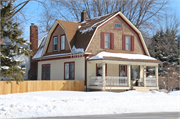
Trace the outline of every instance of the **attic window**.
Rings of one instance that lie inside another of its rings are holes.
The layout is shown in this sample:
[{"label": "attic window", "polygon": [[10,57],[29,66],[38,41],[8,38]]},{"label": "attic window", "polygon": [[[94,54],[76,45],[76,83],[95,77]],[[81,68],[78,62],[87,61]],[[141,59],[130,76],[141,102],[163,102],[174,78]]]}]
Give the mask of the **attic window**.
[{"label": "attic window", "polygon": [[65,50],[65,35],[62,35],[61,38],[61,50]]},{"label": "attic window", "polygon": [[114,23],[114,29],[117,29],[122,30],[122,24],[120,23]]},{"label": "attic window", "polygon": [[53,46],[54,51],[57,51],[57,37],[54,37],[54,41]]}]

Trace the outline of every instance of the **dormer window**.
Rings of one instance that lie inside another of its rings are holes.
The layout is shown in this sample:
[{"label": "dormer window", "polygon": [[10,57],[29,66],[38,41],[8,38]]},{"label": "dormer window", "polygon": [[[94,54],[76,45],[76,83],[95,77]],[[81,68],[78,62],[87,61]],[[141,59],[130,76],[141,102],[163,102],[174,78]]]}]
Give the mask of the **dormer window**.
[{"label": "dormer window", "polygon": [[53,48],[54,51],[57,51],[57,37],[54,37]]},{"label": "dormer window", "polygon": [[61,50],[65,50],[65,35],[62,35],[61,38]]},{"label": "dormer window", "polygon": [[114,23],[114,29],[118,29],[121,30],[122,28],[122,24],[120,23]]}]

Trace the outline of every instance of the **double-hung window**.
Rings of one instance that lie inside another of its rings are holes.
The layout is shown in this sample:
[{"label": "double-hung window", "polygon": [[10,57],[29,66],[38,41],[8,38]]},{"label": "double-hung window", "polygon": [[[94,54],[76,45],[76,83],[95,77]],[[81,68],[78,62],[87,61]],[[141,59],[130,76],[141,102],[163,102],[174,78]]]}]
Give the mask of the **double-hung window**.
[{"label": "double-hung window", "polygon": [[61,38],[61,50],[65,50],[65,35],[62,35]]},{"label": "double-hung window", "polygon": [[43,64],[42,67],[42,80],[50,80],[50,64]]},{"label": "double-hung window", "polygon": [[114,34],[113,33],[101,32],[101,48],[104,49],[114,49]]},{"label": "double-hung window", "polygon": [[105,48],[110,48],[110,34],[105,34]]},{"label": "double-hung window", "polygon": [[54,37],[53,48],[54,51],[57,51],[57,37]]},{"label": "double-hung window", "polygon": [[122,50],[125,50],[134,51],[134,36],[128,35],[123,35],[122,40]]},{"label": "double-hung window", "polygon": [[130,36],[126,36],[126,50],[130,50],[131,46],[131,37]]},{"label": "double-hung window", "polygon": [[65,68],[65,72],[64,70],[65,74],[65,80],[72,79],[76,78],[75,77],[75,63],[73,62],[68,62],[64,64],[65,66],[64,65]]}]

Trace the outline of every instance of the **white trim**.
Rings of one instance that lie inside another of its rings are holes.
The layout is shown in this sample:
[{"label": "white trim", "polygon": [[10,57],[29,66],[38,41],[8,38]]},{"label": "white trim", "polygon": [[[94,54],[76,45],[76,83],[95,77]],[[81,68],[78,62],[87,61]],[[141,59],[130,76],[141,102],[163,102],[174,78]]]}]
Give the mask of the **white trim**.
[{"label": "white trim", "polygon": [[85,51],[86,52],[89,47],[89,45],[90,45],[95,34],[98,28],[114,17],[119,14],[132,28],[137,32],[140,37],[140,39],[142,42],[142,44],[144,48],[147,55],[150,56],[149,52],[143,38],[141,33],[128,19],[120,12],[117,13],[102,23],[98,26],[96,28],[95,32],[94,32],[92,37]]}]

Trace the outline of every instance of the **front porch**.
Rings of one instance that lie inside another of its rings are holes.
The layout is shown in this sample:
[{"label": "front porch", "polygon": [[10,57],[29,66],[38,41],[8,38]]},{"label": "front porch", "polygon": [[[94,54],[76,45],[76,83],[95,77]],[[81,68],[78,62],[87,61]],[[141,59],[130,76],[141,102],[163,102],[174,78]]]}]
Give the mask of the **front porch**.
[{"label": "front porch", "polygon": [[[112,60],[89,60],[91,61],[87,61],[87,88],[90,90],[117,90],[115,91],[128,90],[135,89],[135,87],[145,87],[150,90],[154,90],[153,89],[157,90],[159,89],[158,84],[158,65],[157,63],[147,62],[124,61]],[[154,74],[148,74],[147,67],[151,67],[151,69]]]}]

